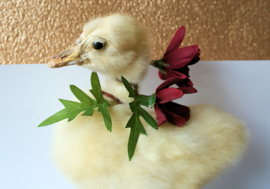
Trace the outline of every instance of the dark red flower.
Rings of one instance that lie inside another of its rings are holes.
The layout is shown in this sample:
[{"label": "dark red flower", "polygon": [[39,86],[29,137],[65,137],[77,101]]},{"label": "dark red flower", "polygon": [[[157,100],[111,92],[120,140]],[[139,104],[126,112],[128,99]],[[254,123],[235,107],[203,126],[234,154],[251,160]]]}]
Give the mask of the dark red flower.
[{"label": "dark red flower", "polygon": [[[156,89],[156,95],[155,112],[158,126],[162,125],[166,121],[167,121],[180,127],[182,127],[189,118],[190,116],[190,111],[189,107],[185,106],[172,102],[172,101],[182,97],[185,94],[198,92],[194,87],[193,89],[193,84],[189,78],[189,70],[188,66],[197,63],[200,59],[200,51],[197,45],[179,48],[183,40],[185,33],[185,29],[183,26],[178,29],[173,38],[164,55],[162,59],[153,61],[151,64],[159,69],[159,75],[162,80],[166,80]],[[170,86],[176,84],[179,88],[170,87]],[[165,71],[168,74],[161,73]],[[168,67],[164,67],[167,63]]]},{"label": "dark red flower", "polygon": [[184,26],[181,26],[177,31],[174,36],[164,55],[162,59],[162,62],[166,63],[170,66],[162,68],[164,69],[164,71],[168,74],[164,74],[160,72],[159,73],[159,77],[163,80],[165,80],[174,77],[182,77],[186,76],[189,77],[189,68],[186,66],[191,65],[197,63],[200,59],[200,51],[197,45],[188,46],[188,47],[179,48],[183,40],[185,34],[185,30]]},{"label": "dark red flower", "polygon": [[178,88],[170,87],[170,86],[174,84],[178,84],[180,85],[184,82],[186,78],[182,78],[178,77],[180,78],[171,78],[163,82],[156,90],[156,102],[154,107],[158,126],[162,125],[165,121],[168,121],[180,127],[182,127],[189,118],[190,116],[190,111],[188,107],[172,102],[170,101],[180,98],[185,94],[188,93],[193,93],[197,90],[192,87],[187,87],[183,86]]}]

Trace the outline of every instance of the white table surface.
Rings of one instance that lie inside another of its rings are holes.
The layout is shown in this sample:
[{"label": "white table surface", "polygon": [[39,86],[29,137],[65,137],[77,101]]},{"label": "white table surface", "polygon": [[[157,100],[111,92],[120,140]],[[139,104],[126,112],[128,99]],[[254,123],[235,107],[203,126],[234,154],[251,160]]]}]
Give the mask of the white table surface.
[{"label": "white table surface", "polygon": [[[51,156],[51,141],[53,125],[37,129],[38,124],[46,118],[60,110],[62,106],[58,98],[73,100],[73,96],[69,89],[69,84],[74,84],[82,89],[90,88],[90,71],[79,67],[73,66],[60,69],[50,69],[45,65],[0,65],[0,72],[0,151],[0,189],[30,189],[34,188],[43,189],[71,189],[76,188],[62,176],[54,165]],[[213,104],[226,111],[234,114],[246,122],[252,136],[248,151],[238,166],[231,168],[218,177],[215,181],[204,187],[204,189],[270,189],[270,183],[270,70],[270,61],[203,61],[191,67],[191,79],[199,92],[194,94],[187,95],[180,99],[180,103],[187,105],[206,103]],[[141,93],[150,95],[161,82],[158,78],[156,69],[151,68],[143,82]]]}]

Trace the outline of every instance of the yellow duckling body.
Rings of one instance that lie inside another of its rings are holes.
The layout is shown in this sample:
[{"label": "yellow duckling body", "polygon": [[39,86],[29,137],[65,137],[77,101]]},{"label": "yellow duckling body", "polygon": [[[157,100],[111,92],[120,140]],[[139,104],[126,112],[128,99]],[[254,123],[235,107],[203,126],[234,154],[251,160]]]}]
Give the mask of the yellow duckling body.
[{"label": "yellow duckling body", "polygon": [[[95,112],[93,116],[78,116],[71,122],[63,121],[56,126],[53,145],[53,153],[59,169],[80,188],[103,189],[124,189],[128,188],[137,189],[198,189],[214,178],[225,168],[236,161],[244,151],[248,138],[244,124],[237,118],[210,105],[198,105],[190,107],[191,116],[182,129],[167,122],[155,130],[142,120],[143,124],[148,136],[140,135],[133,160],[129,161],[127,154],[127,146],[130,129],[124,128],[132,113],[128,105],[131,100],[123,84],[116,80],[123,76],[133,83],[138,83],[146,71],[150,61],[149,54],[149,44],[144,30],[137,21],[130,17],[117,14],[95,20],[85,25],[84,31],[79,40],[78,44],[67,57],[62,57],[62,62],[66,63],[72,61],[92,70],[99,72],[109,78],[102,88],[106,92],[112,94],[123,102],[109,107],[112,120],[112,133],[106,130],[101,114]],[[96,50],[93,43],[97,40],[107,46]],[[50,64],[53,68],[57,62],[53,60]],[[155,117],[154,111],[148,110],[150,114]]]}]

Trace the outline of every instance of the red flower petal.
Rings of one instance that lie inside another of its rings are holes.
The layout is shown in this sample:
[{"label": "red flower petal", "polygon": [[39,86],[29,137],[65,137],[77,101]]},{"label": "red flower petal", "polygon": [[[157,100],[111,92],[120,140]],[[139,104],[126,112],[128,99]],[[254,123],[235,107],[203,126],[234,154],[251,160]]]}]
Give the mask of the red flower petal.
[{"label": "red flower petal", "polygon": [[158,92],[156,98],[157,96],[157,102],[161,104],[163,104],[171,101],[182,97],[184,95],[183,91],[179,90],[180,89],[169,87],[171,88],[168,88],[161,90]]},{"label": "red flower petal", "polygon": [[188,78],[187,78],[181,82],[176,83],[177,86],[180,87],[192,87],[193,86],[193,82]]},{"label": "red flower petal", "polygon": [[165,123],[166,121],[167,120],[165,115],[161,109],[156,102],[154,106],[156,117],[156,118],[158,126],[159,126]]},{"label": "red flower petal", "polygon": [[167,120],[168,121],[173,124],[178,125],[176,126],[182,127],[189,118],[190,116],[190,109],[188,107],[184,106],[171,102],[166,104],[165,105],[167,106],[163,107],[163,110],[166,116]]},{"label": "red flower petal", "polygon": [[164,55],[164,57],[172,52],[177,49],[178,49],[182,42],[185,34],[185,27],[183,26],[181,26],[176,32],[173,38],[172,39],[172,40],[167,49]]},{"label": "red flower petal", "polygon": [[165,110],[168,110],[165,112],[164,112],[166,115],[167,116],[166,112],[168,111],[177,115],[182,117],[187,121],[190,117],[190,111],[189,107],[178,104],[173,102],[170,102],[163,105],[166,105],[162,108]]},{"label": "red flower petal", "polygon": [[181,78],[183,79],[187,77],[186,75],[177,71],[172,70],[168,69],[165,68],[165,70],[167,74],[164,74],[159,71],[159,75],[160,79],[165,80],[169,79],[170,78]]},{"label": "red flower petal", "polygon": [[188,66],[184,66],[184,67],[174,70],[178,72],[179,72],[187,76],[188,78],[189,76],[189,70],[190,70]]},{"label": "red flower petal", "polygon": [[198,91],[193,87],[179,87],[178,89],[182,90],[184,94],[196,93]]},{"label": "red flower petal", "polygon": [[161,84],[157,87],[156,92],[157,93],[161,90],[165,88],[167,88],[172,85],[175,84],[179,83],[184,80],[186,79],[184,78],[185,79],[178,77],[172,77],[174,78],[170,78],[166,80]]},{"label": "red flower petal", "polygon": [[181,68],[188,64],[190,62],[191,62],[194,57],[199,54],[198,51],[198,45],[194,45],[192,46],[184,47],[176,50],[171,53],[163,58],[162,60],[166,63],[169,64],[169,68],[172,69],[176,69]]},{"label": "red flower petal", "polygon": [[[159,78],[165,80],[156,90],[157,98],[155,108],[156,118],[158,122],[158,126],[162,125],[166,120],[180,127],[182,127],[185,123],[190,117],[190,109],[187,107],[170,101],[180,98],[185,94],[194,93],[198,91],[194,88],[193,89],[193,84],[189,78],[189,69],[187,65],[191,65],[197,63],[200,59],[200,50],[197,45],[190,46],[178,49],[182,42],[185,34],[185,29],[182,25],[177,31],[174,36],[163,57],[162,61],[170,65],[168,67],[163,67],[167,74],[163,74],[159,71]],[[179,88],[169,87],[175,83]]]},{"label": "red flower petal", "polygon": [[167,110],[164,110],[168,121],[169,122],[179,127],[182,127],[185,123],[186,122],[184,118],[173,113]]},{"label": "red flower petal", "polygon": [[192,65],[196,63],[200,60],[200,50],[199,48],[195,56],[192,60],[193,61],[189,62],[188,66],[189,65]]}]

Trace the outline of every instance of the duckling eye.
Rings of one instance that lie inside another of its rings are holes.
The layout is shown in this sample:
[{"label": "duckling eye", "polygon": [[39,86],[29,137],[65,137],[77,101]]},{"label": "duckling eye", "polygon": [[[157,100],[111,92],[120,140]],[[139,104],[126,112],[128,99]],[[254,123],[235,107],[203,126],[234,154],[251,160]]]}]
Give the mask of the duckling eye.
[{"label": "duckling eye", "polygon": [[102,42],[94,42],[92,46],[92,48],[97,49],[95,50],[99,50],[103,49],[104,45]]}]

